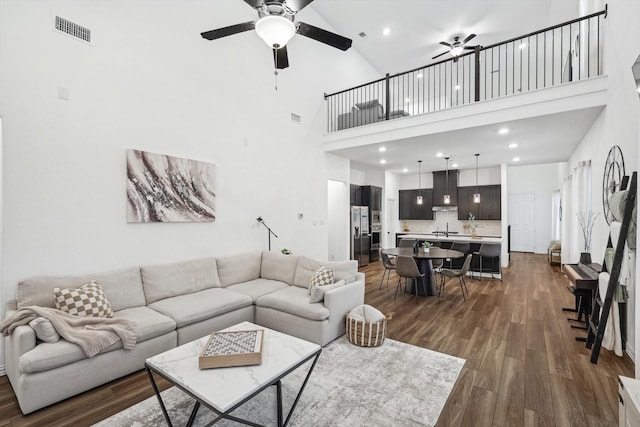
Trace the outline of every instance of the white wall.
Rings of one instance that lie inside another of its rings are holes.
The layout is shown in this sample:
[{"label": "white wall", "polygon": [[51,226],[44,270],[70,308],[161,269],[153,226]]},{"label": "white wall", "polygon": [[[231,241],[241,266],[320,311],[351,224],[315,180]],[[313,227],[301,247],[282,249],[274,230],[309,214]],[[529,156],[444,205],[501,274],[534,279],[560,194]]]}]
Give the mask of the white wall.
[{"label": "white wall", "polygon": [[[401,231],[397,220],[399,216],[399,190],[402,177],[398,174],[391,172],[385,172],[384,196],[383,205],[383,232],[384,240],[380,243],[385,247],[395,247],[395,233]],[[393,200],[393,205],[394,207],[392,212],[388,211],[389,200]]]},{"label": "white wall", "polygon": [[534,216],[535,220],[534,228],[535,232],[534,253],[546,253],[551,239],[551,205],[553,192],[561,187],[558,177],[561,163],[555,163],[553,164],[548,164],[528,166],[513,166],[507,168],[507,181],[509,185],[508,194],[534,194],[535,204]]},{"label": "white wall", "polygon": [[[188,6],[177,0],[150,3],[142,0],[115,3],[95,0],[43,1],[0,1],[0,109],[4,130],[4,227],[1,280],[3,302],[14,297],[17,281],[30,276],[86,273],[267,248],[267,235],[254,219],[261,215],[279,236],[272,244],[276,251],[286,246],[295,253],[322,259],[327,257],[327,183],[328,175],[321,137],[325,126],[323,93],[349,87],[378,75],[354,50],[343,52],[300,36],[289,43],[290,68],[281,71],[275,92],[272,53],[253,31],[214,41],[201,39],[199,32],[253,19],[255,12],[237,0],[192,0]],[[127,224],[125,218],[126,195],[125,149],[133,148],[216,163],[217,220],[212,223]],[[92,47],[52,31],[54,14],[91,28],[94,42]],[[327,29],[328,25],[308,7],[299,18]],[[57,99],[58,87],[69,88],[69,100]],[[291,111],[302,116],[301,125],[290,121]],[[304,220],[295,219],[298,212],[304,213]]]},{"label": "white wall", "polygon": [[[500,167],[492,167],[490,168],[478,168],[478,185],[501,185]],[[459,187],[474,186],[476,183],[476,173],[475,169],[459,169],[458,184]],[[403,174],[402,176],[400,189],[418,189],[418,174]],[[431,170],[427,172],[423,171],[421,179],[422,188],[433,188],[433,174]]]},{"label": "white wall", "polygon": [[[614,145],[619,145],[624,155],[627,174],[638,170],[640,137],[640,105],[631,68],[640,51],[640,28],[635,19],[629,18],[640,16],[640,1],[613,0],[608,2],[608,16],[606,20],[604,39],[605,72],[608,76],[607,105],[569,160],[569,172],[581,161],[590,159],[592,163],[593,197],[592,208],[594,212],[603,212],[601,192],[604,166],[609,149]],[[640,344],[640,332],[637,323],[636,308],[640,302],[640,293],[636,292],[637,284],[629,289],[630,301],[627,305],[627,350],[634,359],[638,351],[636,343]],[[608,238],[608,226],[604,220],[598,220],[594,225],[592,241],[592,259],[596,262],[602,261]],[[582,1],[582,10],[587,14],[603,7],[602,1]],[[640,377],[640,364],[636,362],[636,377]],[[636,283],[640,273],[640,266],[636,272]]]},{"label": "white wall", "polygon": [[349,201],[349,193],[347,183],[339,181],[328,180],[328,217],[327,221],[328,241],[328,260],[349,260],[349,246],[345,244],[345,236],[348,236],[349,230],[349,213],[348,209]]}]

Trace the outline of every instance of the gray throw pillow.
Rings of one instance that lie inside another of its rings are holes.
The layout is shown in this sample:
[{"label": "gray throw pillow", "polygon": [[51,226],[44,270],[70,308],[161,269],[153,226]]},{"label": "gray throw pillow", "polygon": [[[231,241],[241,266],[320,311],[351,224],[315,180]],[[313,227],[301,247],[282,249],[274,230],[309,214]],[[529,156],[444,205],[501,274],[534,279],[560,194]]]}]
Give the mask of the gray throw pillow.
[{"label": "gray throw pillow", "polygon": [[55,329],[49,320],[41,317],[39,317],[29,322],[29,326],[34,330],[37,338],[42,341],[49,343],[54,343],[60,340],[60,336]]},{"label": "gray throw pillow", "polygon": [[343,280],[333,283],[320,286],[315,286],[312,291],[310,296],[309,303],[316,303],[320,302],[324,300],[325,293],[331,290],[345,285],[347,283]]}]

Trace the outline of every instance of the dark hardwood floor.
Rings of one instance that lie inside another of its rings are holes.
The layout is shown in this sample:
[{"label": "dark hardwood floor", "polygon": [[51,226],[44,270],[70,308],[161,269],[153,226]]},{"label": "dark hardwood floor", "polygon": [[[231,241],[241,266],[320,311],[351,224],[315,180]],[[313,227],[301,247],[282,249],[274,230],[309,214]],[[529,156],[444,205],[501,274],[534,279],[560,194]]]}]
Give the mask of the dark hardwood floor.
[{"label": "dark hardwood floor", "polygon": [[[443,297],[416,297],[400,294],[394,302],[393,296],[397,277],[393,273],[388,287],[378,288],[383,270],[379,261],[360,270],[366,274],[366,302],[386,313],[393,312],[393,318],[389,323],[387,337],[467,359],[463,370],[438,421],[438,426],[502,426],[618,426],[617,375],[635,376],[633,363],[627,356],[620,358],[603,349],[597,366],[589,362],[590,351],[574,339],[575,335],[585,333],[571,328],[561,308],[573,305],[573,300],[566,288],[567,283],[558,266],[550,266],[543,255],[513,253],[511,267],[504,270],[504,281],[483,278],[481,282],[467,279],[470,296],[464,302],[456,281],[448,282]],[[26,416],[21,415],[7,377],[0,377],[0,426],[82,426],[89,425],[120,411],[152,395],[145,372],[141,371]]]}]

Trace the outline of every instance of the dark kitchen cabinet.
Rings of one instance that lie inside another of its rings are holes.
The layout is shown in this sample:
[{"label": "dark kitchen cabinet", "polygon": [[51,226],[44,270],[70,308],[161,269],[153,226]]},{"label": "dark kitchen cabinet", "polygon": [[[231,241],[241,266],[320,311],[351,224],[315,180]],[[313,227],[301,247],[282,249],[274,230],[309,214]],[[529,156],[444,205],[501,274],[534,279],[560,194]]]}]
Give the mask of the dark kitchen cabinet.
[{"label": "dark kitchen cabinet", "polygon": [[478,205],[473,202],[473,196],[476,190],[476,187],[459,187],[457,196],[458,210],[458,220],[467,220],[470,212],[478,218]]},{"label": "dark kitchen cabinet", "polygon": [[350,184],[350,206],[361,206],[362,204],[361,193],[361,187],[355,184]]},{"label": "dark kitchen cabinet", "polygon": [[[434,217],[432,209],[433,205],[432,201],[433,193],[433,189],[424,189],[420,190],[416,189],[410,190],[399,190],[399,220],[433,220]],[[423,201],[423,205],[417,205],[417,196],[422,193]]]},{"label": "dark kitchen cabinet", "polygon": [[433,206],[444,206],[444,195],[448,193],[451,197],[450,206],[457,206],[458,170],[448,170],[448,183],[447,180],[447,171],[437,171],[433,172]]},{"label": "dark kitchen cabinet", "polygon": [[382,211],[382,188],[374,186],[360,186],[361,194],[361,202],[363,206],[369,206],[370,210],[375,211]]},{"label": "dark kitchen cabinet", "polygon": [[[478,220],[501,220],[501,185],[486,185],[477,187],[458,187],[458,220],[467,220],[469,213],[473,213]],[[481,200],[479,204],[473,203],[473,197],[477,190],[480,194]]]},{"label": "dark kitchen cabinet", "polygon": [[501,220],[501,185],[493,185],[491,186],[482,186],[480,191],[481,199],[479,206],[478,219],[489,220]]}]

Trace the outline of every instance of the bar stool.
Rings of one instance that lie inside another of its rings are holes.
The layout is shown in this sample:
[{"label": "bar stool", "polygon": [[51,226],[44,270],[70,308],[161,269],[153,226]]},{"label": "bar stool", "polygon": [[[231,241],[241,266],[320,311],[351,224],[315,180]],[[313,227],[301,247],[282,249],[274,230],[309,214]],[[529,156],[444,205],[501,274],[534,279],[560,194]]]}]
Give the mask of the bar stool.
[{"label": "bar stool", "polygon": [[406,239],[404,238],[399,241],[398,247],[412,247],[417,243],[417,239]]},{"label": "bar stool", "polygon": [[491,259],[492,266],[491,271],[491,279],[495,278],[493,270],[493,260],[497,258],[499,263],[499,268],[500,280],[502,280],[502,275],[500,263],[500,244],[495,244],[483,243],[478,251],[473,253],[473,255],[478,256],[480,261],[479,262],[480,266],[479,271],[479,276],[477,280],[481,281],[481,275],[483,271],[483,258]]},{"label": "bar stool", "polygon": [[[465,255],[470,251],[470,245],[469,243],[465,243],[453,242],[450,249],[453,250],[461,252]],[[448,263],[448,268],[451,269],[454,267],[452,265],[453,261],[451,258],[447,259]]]}]

